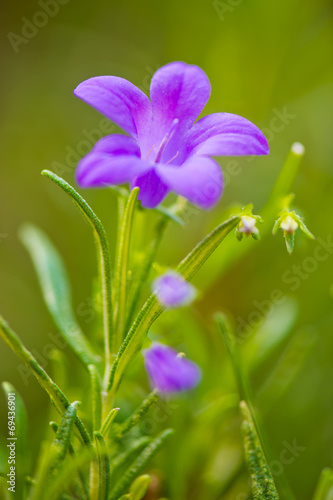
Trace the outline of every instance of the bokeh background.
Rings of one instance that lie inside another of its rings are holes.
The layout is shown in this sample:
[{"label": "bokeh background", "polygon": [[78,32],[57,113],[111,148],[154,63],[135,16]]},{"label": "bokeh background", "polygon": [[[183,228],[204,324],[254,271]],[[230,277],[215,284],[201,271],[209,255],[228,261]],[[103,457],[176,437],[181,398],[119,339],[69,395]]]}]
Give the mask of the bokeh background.
[{"label": "bokeh background", "polygon": [[[75,0],[63,1],[42,26],[36,29],[27,26],[41,8],[36,0],[18,0],[2,6],[0,50],[1,55],[0,188],[0,311],[28,346],[40,353],[56,330],[44,306],[31,262],[17,235],[21,223],[32,221],[48,233],[65,258],[81,323],[87,332],[92,328],[91,305],[87,302],[96,270],[93,242],[89,231],[74,207],[54,185],[40,175],[42,169],[54,170],[70,182],[74,182],[74,168],[78,158],[87,152],[105,126],[102,116],[75,98],[71,92],[77,84],[88,77],[105,74],[123,76],[148,93],[150,78],[157,68],[176,59],[201,66],[212,81],[212,94],[204,113],[227,111],[245,116],[262,128],[270,141],[270,157],[237,160],[239,175],[228,175],[231,159],[219,159],[228,180],[223,199],[213,212],[195,214],[183,229],[171,226],[159,260],[174,266],[190,247],[220,220],[231,205],[253,203],[257,214],[266,201],[293,142],[300,141],[305,145],[306,154],[294,185],[295,205],[305,217],[309,228],[318,238],[333,238],[333,164],[332,118],[333,114],[333,6],[331,0],[226,0],[216,1],[190,0],[161,2],[132,0],[81,2]],[[321,470],[333,462],[333,347],[332,312],[333,254],[307,273],[294,292],[281,276],[295,265],[303,267],[304,259],[313,255],[317,244],[297,233],[295,254],[288,256],[281,235],[264,239],[232,265],[222,267],[219,259],[195,280],[205,293],[195,306],[195,312],[210,329],[212,315],[218,308],[230,311],[238,325],[258,309],[257,304],[269,299],[273,290],[280,289],[297,312],[293,317],[293,330],[307,329],[313,337],[313,346],[297,377],[269,414],[266,423],[267,433],[277,457],[283,447],[283,442],[296,442],[305,449],[284,471],[298,498],[310,499]],[[31,434],[37,443],[40,438],[39,426],[47,400],[35,382],[26,383],[19,372],[16,358],[2,342],[0,348],[0,381],[9,380],[22,392],[31,416]],[[83,194],[104,221],[113,247],[115,238],[116,202],[112,192],[90,191]],[[262,384],[268,376],[270,366],[265,366],[257,373],[253,383]],[[1,434],[5,434],[5,399],[1,395]],[[74,386],[80,382],[81,371],[72,372]]]}]

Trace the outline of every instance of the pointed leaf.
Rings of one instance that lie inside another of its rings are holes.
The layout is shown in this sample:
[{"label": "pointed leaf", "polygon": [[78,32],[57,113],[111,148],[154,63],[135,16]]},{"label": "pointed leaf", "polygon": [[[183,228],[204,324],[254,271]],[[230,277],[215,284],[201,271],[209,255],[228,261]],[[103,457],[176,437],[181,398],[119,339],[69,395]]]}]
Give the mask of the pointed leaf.
[{"label": "pointed leaf", "polygon": [[107,500],[110,490],[110,462],[109,458],[108,449],[103,437],[101,433],[95,431],[94,435],[96,442],[97,453],[99,464],[99,500]]},{"label": "pointed leaf", "polygon": [[42,174],[50,179],[60,187],[69,196],[80,211],[84,218],[92,228],[95,240],[97,251],[99,267],[100,284],[103,301],[103,318],[104,334],[105,356],[106,365],[105,370],[106,377],[105,380],[105,386],[107,385],[110,366],[110,360],[112,345],[112,308],[111,285],[111,266],[108,241],[104,227],[99,219],[84,199],[78,194],[74,188],[61,178],[48,170],[44,170]]},{"label": "pointed leaf", "polygon": [[333,472],[331,469],[327,468],[322,471],[313,499],[314,500],[331,500],[333,496]]},{"label": "pointed leaf", "polygon": [[145,495],[147,491],[147,489],[151,481],[151,477],[149,475],[145,474],[140,476],[135,480],[130,488],[130,500],[142,500],[142,499]]},{"label": "pointed leaf", "polygon": [[253,500],[279,500],[279,496],[274,483],[273,478],[262,449],[258,435],[249,410],[245,402],[243,400],[240,405],[243,419],[243,423],[242,427],[245,444],[245,454],[247,463],[252,479],[252,484]]},{"label": "pointed leaf", "polygon": [[101,434],[105,437],[107,434],[109,430],[109,429],[118,413],[120,408],[113,408],[109,413],[106,418],[101,428]]},{"label": "pointed leaf", "polygon": [[111,493],[109,500],[116,500],[125,493],[135,479],[143,470],[147,464],[151,459],[157,452],[165,442],[174,432],[170,429],[164,431],[145,448],[137,458],[126,472],[118,483],[114,488]]},{"label": "pointed leaf", "polygon": [[136,425],[141,422],[143,418],[147,413],[152,406],[159,400],[159,396],[156,390],[154,390],[145,399],[137,410],[122,424],[120,429],[116,436],[119,440]]},{"label": "pointed leaf", "polygon": [[133,462],[140,454],[144,448],[145,448],[151,443],[151,439],[149,437],[145,436],[128,443],[124,452],[115,456],[112,460],[111,467],[111,481],[113,485],[118,481],[120,481],[125,472],[130,466]]},{"label": "pointed leaf", "polygon": [[64,460],[70,443],[70,439],[73,426],[76,418],[77,412],[77,408],[81,402],[75,401],[68,406],[63,416],[59,427],[57,431],[55,440],[53,441],[51,449],[51,453],[54,457],[52,465],[52,470],[59,470],[63,461]]},{"label": "pointed leaf", "polygon": [[98,359],[92,348],[82,332],[75,319],[72,306],[71,292],[66,270],[59,254],[47,236],[39,229],[34,226],[29,224],[22,227],[20,231],[20,237],[23,243],[29,252],[32,259],[38,276],[44,299],[50,313],[63,336],[66,341],[86,367],[89,364],[96,364]]}]

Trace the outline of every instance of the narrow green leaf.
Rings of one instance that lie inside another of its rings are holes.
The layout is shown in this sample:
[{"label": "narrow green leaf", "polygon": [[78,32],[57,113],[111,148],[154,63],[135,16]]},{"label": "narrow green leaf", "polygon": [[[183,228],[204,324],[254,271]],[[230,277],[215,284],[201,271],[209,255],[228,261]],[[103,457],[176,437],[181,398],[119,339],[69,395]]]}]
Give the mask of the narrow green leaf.
[{"label": "narrow green leaf", "polygon": [[[7,399],[6,406],[8,405],[9,398],[10,396],[10,401],[14,403],[13,407],[7,407],[7,411],[13,413],[8,413],[8,416],[14,417],[15,429],[14,433],[15,441],[15,459],[16,481],[16,489],[14,497],[24,500],[26,497],[25,477],[30,473],[30,456],[28,444],[28,427],[26,410],[22,399],[14,387],[9,382],[3,382],[2,386]],[[8,441],[9,444],[12,441]]]},{"label": "narrow green leaf", "polygon": [[[141,347],[144,339],[149,328],[164,310],[157,300],[153,293],[146,302],[139,313],[121,346],[111,370],[109,387],[115,392],[126,368]],[[221,224],[216,228],[207,236],[182,260],[177,269],[178,272],[183,275],[186,280],[191,280],[218,246],[232,230],[236,227],[240,220],[240,216],[234,216]]]},{"label": "narrow green leaf", "polygon": [[164,431],[146,447],[136,459],[131,466],[125,473],[120,480],[116,485],[112,491],[109,500],[116,500],[127,491],[130,486],[135,479],[143,470],[151,459],[157,452],[169,437],[173,434],[173,430],[168,429]]},{"label": "narrow green leaf", "polygon": [[268,300],[256,303],[262,314],[266,314],[258,328],[256,327],[248,339],[240,338],[240,343],[243,361],[245,366],[251,371],[256,369],[282,345],[287,342],[293,331],[298,315],[298,305],[296,301],[290,298],[282,297],[281,304],[275,303]]},{"label": "narrow green leaf", "polygon": [[322,472],[320,476],[318,484],[314,495],[313,500],[332,500],[333,496],[333,472],[331,469],[327,468],[322,471]]},{"label": "narrow green leaf", "polygon": [[199,270],[210,256],[230,232],[237,226],[241,219],[241,216],[233,216],[218,226],[200,242],[196,246],[180,263],[177,268],[178,272],[183,275],[186,280],[191,280],[192,278]]},{"label": "narrow green leaf", "polygon": [[[78,498],[78,500],[88,500],[89,498],[89,491],[86,482],[86,475],[84,471],[80,468],[78,468],[77,471],[80,482],[75,483],[75,491]],[[72,444],[69,442],[68,446],[68,450],[69,454],[72,458],[76,458],[76,454]],[[58,424],[54,422],[50,422],[50,425],[55,434],[57,434],[59,428]]]},{"label": "narrow green leaf", "polygon": [[89,364],[96,364],[98,359],[92,348],[82,332],[76,321],[72,306],[72,301],[70,287],[64,264],[59,254],[49,239],[41,230],[30,224],[27,224],[20,229],[20,238],[30,254],[38,276],[44,299],[48,309],[61,333],[66,341],[86,367]]},{"label": "narrow green leaf", "polygon": [[101,426],[102,412],[102,396],[101,391],[102,391],[100,378],[99,373],[95,365],[87,365],[90,373],[91,389],[92,415],[93,431],[99,430]]},{"label": "narrow green leaf", "polygon": [[116,298],[115,302],[116,306],[115,323],[114,330],[115,334],[114,350],[116,353],[123,339],[125,325],[126,313],[127,289],[128,271],[128,267],[132,229],[134,213],[137,199],[139,192],[139,188],[135,187],[132,191],[128,199],[125,209],[121,226],[121,230],[119,240],[119,245],[117,255],[115,278],[113,284]]},{"label": "narrow green leaf", "polygon": [[75,401],[68,406],[61,420],[60,426],[59,426],[57,431],[56,436],[52,444],[50,453],[53,457],[52,463],[51,467],[52,471],[58,471],[60,468],[66,456],[68,448],[70,443],[70,439],[72,430],[77,414],[77,408],[80,403],[81,402]]},{"label": "narrow green leaf", "polygon": [[136,425],[141,422],[143,418],[147,413],[152,406],[160,399],[158,393],[155,389],[145,399],[137,410],[122,424],[120,429],[116,436],[117,439],[120,439]]},{"label": "narrow green leaf", "polygon": [[146,493],[149,485],[151,481],[151,477],[149,475],[145,474],[140,476],[135,480],[130,488],[130,492],[129,496],[130,500],[142,500]]},{"label": "narrow green leaf", "polygon": [[[273,457],[266,436],[264,436],[263,427],[260,419],[257,413],[255,412],[253,403],[254,399],[250,382],[248,375],[245,371],[239,350],[236,344],[236,339],[232,331],[228,321],[224,314],[218,313],[215,317],[218,329],[226,344],[237,383],[240,396],[241,399],[244,399],[251,412],[251,417],[254,421],[260,440],[263,445],[266,452],[269,457]],[[277,477],[278,484],[286,499],[287,500],[294,500],[294,496],[284,475],[283,474]]]},{"label": "narrow green leaf", "polygon": [[[64,394],[51,378],[39,364],[30,351],[28,351],[16,334],[11,329],[0,315],[0,335],[13,351],[25,364],[32,372],[38,381],[48,394],[57,411],[62,415],[64,410],[68,408],[70,404],[68,400]],[[85,444],[89,446],[91,443],[89,435],[80,419],[76,415],[75,424]]]},{"label": "narrow green leaf", "polygon": [[99,500],[107,500],[110,490],[110,463],[108,449],[104,439],[101,433],[95,431],[94,435],[96,443],[97,453],[99,465]]},{"label": "narrow green leaf", "polygon": [[110,368],[110,360],[112,345],[112,309],[111,286],[111,267],[108,241],[104,227],[99,219],[84,199],[78,194],[74,188],[61,178],[48,170],[44,170],[42,174],[50,179],[69,195],[72,200],[93,230],[98,257],[100,282],[103,300],[103,319],[104,333],[105,355],[105,377],[104,383],[107,387]]},{"label": "narrow green leaf", "polygon": [[47,489],[42,491],[39,496],[34,496],[32,500],[58,500],[60,495],[73,483],[79,470],[89,464],[94,457],[93,450],[92,448],[88,449],[81,450],[80,454],[74,457],[70,462],[63,465],[57,475]]},{"label": "narrow green leaf", "polygon": [[236,341],[235,337],[232,332],[228,319],[225,315],[221,313],[217,313],[215,316],[215,320],[217,327],[218,331],[225,343],[227,348],[235,375],[239,393],[241,399],[243,399],[248,403],[252,400],[251,393],[251,389],[248,377],[244,370],[239,351],[236,345]]},{"label": "narrow green leaf", "polygon": [[100,431],[103,436],[105,437],[107,434],[114,420],[118,413],[120,408],[113,408],[108,414],[102,426]]},{"label": "narrow green leaf", "polygon": [[144,448],[148,446],[151,442],[151,438],[144,436],[133,441],[127,444],[124,452],[116,455],[112,460],[111,467],[111,483],[114,484],[121,480],[125,472],[139,455]]},{"label": "narrow green leaf", "polygon": [[249,410],[245,402],[243,400],[240,405],[243,421],[242,427],[245,445],[245,454],[247,463],[252,479],[252,484],[253,500],[278,500],[279,496],[274,483],[273,478],[262,449],[258,435]]},{"label": "narrow green leaf", "polygon": [[306,360],[312,351],[315,344],[320,337],[311,329],[302,329],[297,332],[290,342],[279,360],[266,379],[258,394],[258,403],[263,412],[266,413],[274,406],[287,391],[294,381],[304,364]]},{"label": "narrow green leaf", "polygon": [[46,500],[44,495],[45,487],[45,482],[48,476],[49,465],[50,461],[50,445],[46,442],[42,442],[39,453],[36,474],[34,483],[31,491],[31,495],[29,496],[29,500]]}]

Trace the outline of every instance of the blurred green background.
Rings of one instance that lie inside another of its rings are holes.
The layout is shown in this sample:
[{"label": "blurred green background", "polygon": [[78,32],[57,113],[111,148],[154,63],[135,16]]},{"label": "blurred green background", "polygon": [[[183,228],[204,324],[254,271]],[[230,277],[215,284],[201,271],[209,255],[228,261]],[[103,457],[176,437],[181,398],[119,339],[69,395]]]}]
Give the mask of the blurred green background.
[{"label": "blurred green background", "polygon": [[[73,287],[74,299],[81,322],[87,332],[92,326],[91,306],[87,300],[96,269],[93,242],[89,231],[74,207],[54,185],[39,175],[44,168],[56,171],[71,183],[76,159],[88,151],[104,123],[103,117],[74,97],[71,90],[87,77],[106,74],[123,76],[148,93],[150,78],[157,68],[176,59],[201,66],[210,78],[213,93],[204,113],[227,111],[247,117],[264,131],[270,143],[270,157],[237,160],[240,175],[228,175],[231,159],[218,159],[228,180],[223,198],[214,212],[195,214],[184,228],[171,227],[159,258],[171,267],[222,218],[222,214],[231,205],[253,203],[257,214],[266,201],[292,143],[298,140],[305,145],[306,153],[294,186],[295,206],[299,208],[312,232],[325,240],[333,237],[333,164],[332,118],[333,114],[333,6],[331,0],[236,0],[215,2],[194,0],[160,2],[131,0],[82,2],[71,0],[60,5],[57,13],[48,16],[46,24],[34,31],[21,32],[41,8],[37,1],[20,0],[2,6],[0,51],[1,55],[0,198],[0,311],[28,346],[40,353],[56,330],[43,304],[32,265],[17,236],[19,225],[30,220],[47,232],[64,256]],[[219,309],[229,310],[238,325],[252,313],[277,288],[297,303],[298,313],[294,329],[307,328],[316,341],[304,366],[288,391],[270,413],[266,424],[273,450],[278,455],[285,441],[292,443],[294,439],[306,450],[284,470],[297,496],[305,500],[311,498],[321,468],[332,465],[333,421],[332,255],[304,277],[295,291],[282,278],[285,272],[312,256],[317,244],[297,233],[295,253],[289,257],[280,234],[263,241],[220,275],[212,266],[195,281],[199,288],[204,282],[208,293],[195,305],[196,313],[210,326],[212,313]],[[38,439],[40,416],[48,402],[35,382],[25,384],[18,370],[19,362],[2,342],[0,348],[0,381],[9,380],[23,393],[32,421],[32,435]],[[105,191],[86,191],[84,196],[102,218],[110,235],[112,249],[115,241],[116,202],[113,194]],[[270,369],[264,366],[254,381],[263,384]],[[5,413],[1,412],[1,432],[5,429]],[[78,383],[78,375],[73,374],[73,384]]]}]

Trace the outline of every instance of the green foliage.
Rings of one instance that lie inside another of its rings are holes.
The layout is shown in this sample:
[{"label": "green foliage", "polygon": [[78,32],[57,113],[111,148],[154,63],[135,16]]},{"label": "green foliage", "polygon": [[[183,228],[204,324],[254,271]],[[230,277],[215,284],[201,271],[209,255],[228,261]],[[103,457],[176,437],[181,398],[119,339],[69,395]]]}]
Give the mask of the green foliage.
[{"label": "green foliage", "polygon": [[314,495],[313,500],[331,500],[333,497],[333,472],[331,469],[327,468],[322,471],[316,490]]},{"label": "green foliage", "polygon": [[59,254],[47,236],[39,229],[30,224],[21,228],[20,235],[22,241],[31,255],[39,280],[43,295],[44,300],[56,324],[66,341],[86,367],[90,364],[98,364],[98,358],[94,352],[89,342],[85,337],[76,321],[72,305],[70,286],[64,264]]},{"label": "green foliage", "polygon": [[164,431],[147,446],[134,461],[124,474],[121,479],[111,492],[110,500],[117,500],[127,489],[131,485],[133,481],[142,471],[148,462],[157,452],[167,439],[169,439],[173,432],[173,431],[169,429]]},{"label": "green foliage", "polygon": [[252,478],[252,482],[253,500],[278,500],[279,496],[273,480],[272,475],[263,452],[257,432],[248,407],[244,401],[242,401],[240,406],[243,420],[242,428],[244,436],[246,461]]}]

